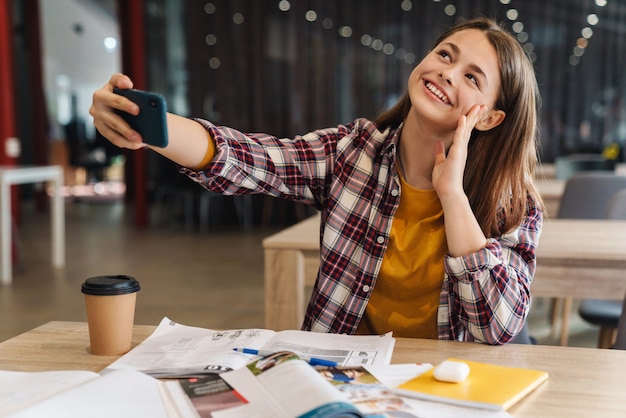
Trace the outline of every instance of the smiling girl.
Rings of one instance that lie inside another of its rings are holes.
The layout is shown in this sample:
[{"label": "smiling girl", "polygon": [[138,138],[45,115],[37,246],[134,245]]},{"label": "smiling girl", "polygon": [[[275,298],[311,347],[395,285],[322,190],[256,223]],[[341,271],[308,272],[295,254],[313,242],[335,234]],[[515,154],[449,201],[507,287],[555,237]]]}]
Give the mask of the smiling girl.
[{"label": "smiling girl", "polygon": [[148,147],[181,165],[181,171],[210,190],[226,194],[261,193],[309,204],[321,212],[321,249],[320,268],[302,328],[319,332],[381,334],[393,330],[394,336],[447,339],[502,344],[510,341],[522,330],[530,305],[530,286],[536,267],[535,250],[542,225],[542,202],[532,182],[537,160],[537,85],[532,66],[516,39],[490,19],[481,18],[460,22],[443,35],[410,75],[407,92],[397,104],[374,120],[358,119],[348,124],[286,139],[264,134],[246,134],[202,120],[167,114],[169,145],[164,148],[151,147],[114,112],[115,108],[135,115],[140,111],[134,103],[112,92],[113,88],[132,88],[132,80],[118,73],[94,94],[90,111],[97,129],[115,145],[132,149]]}]

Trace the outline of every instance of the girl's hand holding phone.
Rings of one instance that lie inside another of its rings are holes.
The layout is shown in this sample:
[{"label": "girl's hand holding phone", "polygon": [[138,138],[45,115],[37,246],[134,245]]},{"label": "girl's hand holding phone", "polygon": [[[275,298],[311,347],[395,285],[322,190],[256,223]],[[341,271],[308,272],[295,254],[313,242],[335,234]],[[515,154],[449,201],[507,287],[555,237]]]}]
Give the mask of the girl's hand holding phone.
[{"label": "girl's hand holding phone", "polygon": [[118,73],[113,75],[105,86],[94,92],[92,104],[89,111],[94,120],[94,126],[103,136],[116,146],[134,150],[144,148],[147,144],[159,147],[165,147],[168,143],[166,116],[166,104],[164,99],[156,94],[132,89],[133,83],[127,76]]},{"label": "girl's hand holding phone", "polygon": [[144,143],[150,145],[161,148],[167,147],[168,141],[168,137],[166,117],[167,108],[165,99],[160,95],[155,93],[132,89],[124,89],[114,88],[113,93],[124,96],[139,106],[140,111],[138,115],[133,115],[121,110],[116,110],[116,113],[120,115],[132,129],[138,132],[141,136]]}]

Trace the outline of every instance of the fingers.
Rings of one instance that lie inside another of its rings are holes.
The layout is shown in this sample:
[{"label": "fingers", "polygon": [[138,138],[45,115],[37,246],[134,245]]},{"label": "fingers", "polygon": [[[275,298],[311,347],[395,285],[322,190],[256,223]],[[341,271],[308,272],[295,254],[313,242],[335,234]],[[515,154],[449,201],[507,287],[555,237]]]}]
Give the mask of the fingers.
[{"label": "fingers", "polygon": [[112,143],[119,147],[133,149],[138,149],[144,147],[141,136],[129,126],[117,112],[118,111],[126,112],[135,115],[139,114],[139,108],[136,104],[124,97],[113,92],[114,87],[122,89],[132,88],[133,84],[130,78],[120,73],[113,75],[103,87],[93,93],[92,99],[92,103],[89,110],[90,115],[94,118],[94,125],[99,132]]},{"label": "fingers", "polygon": [[466,116],[471,131],[476,125],[487,112],[488,108],[486,105],[474,105],[470,110]]},{"label": "fingers", "polygon": [[486,105],[473,105],[470,109],[467,115],[462,115],[459,119],[455,136],[455,141],[469,142],[472,131],[476,125],[486,113],[488,109]]},{"label": "fingers", "polygon": [[112,143],[118,147],[136,150],[144,147],[141,137],[138,133],[131,129],[121,117],[112,112],[107,113],[103,113],[99,116],[94,118],[94,126],[100,133]]},{"label": "fingers", "polygon": [[443,142],[444,141],[436,141],[434,146],[435,160],[435,166],[436,166],[443,163],[444,162],[446,158],[445,153],[445,146]]},{"label": "fingers", "polygon": [[113,87],[117,87],[121,89],[128,89],[133,88],[133,85],[132,81],[129,77],[125,75],[120,73],[117,73],[112,76],[107,84],[111,86],[111,91]]}]

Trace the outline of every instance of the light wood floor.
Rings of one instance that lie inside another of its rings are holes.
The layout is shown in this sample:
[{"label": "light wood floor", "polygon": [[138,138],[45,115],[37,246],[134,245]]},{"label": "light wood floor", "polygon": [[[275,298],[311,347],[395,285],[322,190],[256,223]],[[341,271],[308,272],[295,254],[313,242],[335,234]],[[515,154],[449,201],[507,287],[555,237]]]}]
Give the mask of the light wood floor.
[{"label": "light wood floor", "polygon": [[[136,323],[156,325],[165,316],[183,324],[218,329],[263,327],[264,304],[263,293],[263,254],[261,244],[263,238],[287,226],[283,224],[263,228],[256,225],[250,232],[243,232],[235,222],[231,225],[214,225],[207,234],[185,230],[181,223],[173,221],[168,224],[141,229],[134,227],[132,209],[123,203],[81,203],[68,199],[66,203],[67,267],[55,270],[50,263],[50,237],[49,214],[36,211],[33,205],[22,204],[22,220],[19,226],[20,265],[15,268],[13,285],[0,286],[0,342],[52,320],[85,321],[84,302],[79,286],[88,277],[107,274],[126,274],[136,277],[142,287],[137,300]],[[556,344],[557,339],[551,335],[547,321],[548,301],[535,300],[530,320],[530,331],[540,344]],[[597,330],[585,323],[573,312],[569,346],[596,347]]]}]

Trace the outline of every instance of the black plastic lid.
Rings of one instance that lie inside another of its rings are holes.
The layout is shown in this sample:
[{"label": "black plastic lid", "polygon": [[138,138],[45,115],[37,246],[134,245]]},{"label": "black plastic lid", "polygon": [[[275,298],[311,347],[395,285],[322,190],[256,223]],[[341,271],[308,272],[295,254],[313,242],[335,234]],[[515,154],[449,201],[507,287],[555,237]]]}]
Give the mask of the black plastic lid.
[{"label": "black plastic lid", "polygon": [[132,277],[124,275],[109,275],[107,276],[100,276],[89,278],[82,284],[81,289],[82,293],[92,295],[120,295],[132,293],[140,290],[139,282]]}]

